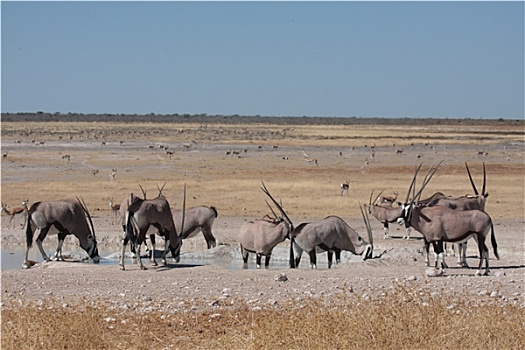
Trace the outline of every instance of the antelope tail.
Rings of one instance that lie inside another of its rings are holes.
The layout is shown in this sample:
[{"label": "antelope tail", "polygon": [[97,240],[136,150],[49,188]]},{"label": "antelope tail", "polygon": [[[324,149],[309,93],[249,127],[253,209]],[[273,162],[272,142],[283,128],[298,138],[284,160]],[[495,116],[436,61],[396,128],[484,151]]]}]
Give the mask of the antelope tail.
[{"label": "antelope tail", "polygon": [[31,214],[29,211],[27,215],[26,232],[26,243],[28,248],[30,248],[32,247],[33,239],[34,231],[33,233],[31,222]]},{"label": "antelope tail", "polygon": [[494,252],[495,255],[498,260],[500,260],[500,258],[497,249],[497,244],[494,230],[493,223],[491,223],[491,242]]},{"label": "antelope tail", "polygon": [[127,215],[126,230],[126,239],[130,241],[131,243],[131,249],[133,253],[135,251],[136,237],[135,235],[133,226],[131,222],[132,221],[134,212],[130,211],[129,210]]},{"label": "antelope tail", "polygon": [[296,268],[295,263],[294,253],[293,248],[294,242],[294,238],[291,234],[290,236],[290,245],[289,260],[289,264],[291,269]]}]

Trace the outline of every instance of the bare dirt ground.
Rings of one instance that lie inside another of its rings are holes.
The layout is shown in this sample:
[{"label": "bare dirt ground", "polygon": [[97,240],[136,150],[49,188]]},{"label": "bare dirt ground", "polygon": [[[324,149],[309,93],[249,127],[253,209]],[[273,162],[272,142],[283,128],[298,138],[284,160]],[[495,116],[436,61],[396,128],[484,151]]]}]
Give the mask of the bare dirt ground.
[{"label": "bare dirt ground", "polygon": [[[93,130],[107,130],[102,138],[94,138],[98,131],[68,139],[61,126],[51,125],[47,131],[37,123],[32,126],[3,125],[2,152],[9,154],[2,161],[2,201],[16,206],[21,199],[30,198],[30,203],[78,195],[84,198],[93,214],[102,263],[97,265],[81,260],[85,256],[73,237],[68,237],[63,250],[72,252],[72,261],[43,263],[34,245],[31,257],[39,263],[31,269],[9,268],[2,267],[2,306],[11,307],[28,302],[45,304],[51,300],[67,305],[80,300],[106,301],[118,309],[181,311],[233,307],[241,300],[254,307],[274,307],[308,298],[334,298],[339,294],[354,294],[367,298],[379,298],[392,289],[405,286],[459,297],[525,305],[524,174],[523,127],[511,128],[515,135],[472,127],[437,131],[438,126],[410,131],[398,129],[398,139],[381,138],[390,128],[365,127],[348,129],[326,126],[322,128],[288,128],[268,126],[182,126],[142,135],[109,132],[109,126],[89,125]],[[375,259],[363,261],[359,258],[346,253],[341,264],[329,270],[326,264],[326,254],[319,254],[318,270],[310,269],[307,255],[303,254],[300,269],[287,269],[288,240],[275,249],[270,269],[254,270],[252,261],[248,270],[243,270],[237,239],[243,221],[259,218],[267,212],[259,186],[261,179],[265,181],[274,195],[280,198],[295,224],[319,219],[330,214],[339,215],[359,232],[366,232],[357,207],[368,200],[371,190],[398,189],[403,198],[415,165],[421,161],[429,164],[440,160],[445,161],[426,193],[441,190],[458,196],[471,191],[463,162],[468,161],[477,183],[481,187],[481,163],[485,160],[488,171],[488,212],[494,220],[500,260],[496,260],[490,246],[491,275],[475,276],[479,259],[476,244],[470,240],[468,255],[469,268],[455,268],[456,257],[446,258],[450,267],[442,277],[426,277],[421,236],[415,231],[409,241],[401,239],[404,229],[392,224],[390,239],[383,239],[382,225],[372,217]],[[120,227],[113,224],[106,198],[122,198],[131,191],[140,193],[137,185],[142,184],[152,195],[164,181],[168,182],[165,192],[172,206],[180,207],[182,184],[189,184],[188,205],[217,205],[219,212],[213,229],[220,246],[207,252],[202,234],[184,242],[180,264],[168,259],[168,267],[151,267],[146,259],[147,272],[128,261],[127,271],[120,271],[111,254],[120,251]],[[3,260],[6,254],[18,257],[25,246],[25,235],[21,227],[23,220],[17,216],[11,224],[3,215],[1,239]],[[348,179],[351,183],[350,196],[340,196],[338,184]],[[46,237],[45,247],[50,254],[56,246],[56,237]],[[304,161],[303,150],[319,160],[319,166]],[[162,143],[175,151],[171,156],[158,149]],[[107,175],[112,168],[118,171],[113,182]],[[225,155],[231,150],[239,151],[239,155]],[[61,158],[66,154],[72,155],[70,161]],[[19,132],[23,129],[33,128],[31,133]],[[93,169],[99,169],[98,175],[90,175]]]}]

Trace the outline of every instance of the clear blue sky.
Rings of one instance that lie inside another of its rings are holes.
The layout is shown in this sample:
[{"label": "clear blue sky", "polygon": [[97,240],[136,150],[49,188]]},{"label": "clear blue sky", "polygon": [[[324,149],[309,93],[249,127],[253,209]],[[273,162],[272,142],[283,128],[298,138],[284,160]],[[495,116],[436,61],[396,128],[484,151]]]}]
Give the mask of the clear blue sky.
[{"label": "clear blue sky", "polygon": [[200,113],[229,115],[373,117],[504,118],[518,119],[524,117],[524,2],[152,2],[11,2],[1,1],[1,74],[2,112],[120,113],[195,114]]}]

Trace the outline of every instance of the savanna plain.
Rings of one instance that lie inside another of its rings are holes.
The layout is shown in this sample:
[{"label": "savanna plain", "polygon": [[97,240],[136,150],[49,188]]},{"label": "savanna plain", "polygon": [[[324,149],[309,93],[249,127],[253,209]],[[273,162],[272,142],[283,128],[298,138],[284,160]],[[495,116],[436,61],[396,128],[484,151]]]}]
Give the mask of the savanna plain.
[{"label": "savanna plain", "polygon": [[[524,231],[525,155],[524,122],[499,120],[393,120],[345,118],[260,118],[191,116],[166,118],[132,116],[84,118],[76,116],[2,115],[1,201],[10,209],[22,203],[82,197],[91,213],[102,262],[92,264],[74,236],[67,236],[64,246],[66,261],[45,263],[34,245],[30,257],[36,264],[29,269],[21,269],[25,244],[24,217],[2,214],[1,349],[210,349],[340,349],[344,348],[449,349],[478,348],[519,349],[525,344],[525,246]],[[296,225],[337,214],[366,239],[368,235],[358,206],[369,203],[371,193],[399,194],[397,199],[404,202],[416,166],[423,163],[422,173],[442,160],[440,167],[424,191],[423,198],[439,191],[456,197],[474,193],[464,165],[468,164],[477,189],[481,190],[485,162],[487,199],[486,210],[493,220],[500,258],[496,259],[488,238],[491,273],[487,276],[475,276],[480,257],[474,240],[469,241],[467,258],[470,268],[456,267],[456,257],[446,256],[449,267],[442,277],[429,276],[424,260],[422,235],[413,231],[410,240],[402,239],[405,228],[391,223],[389,239],[383,239],[383,225],[371,216],[375,258],[366,260],[347,253],[339,264],[328,270],[325,252],[318,254],[318,270],[310,269],[306,253],[298,269],[288,269],[288,240],[276,246],[269,269],[256,269],[251,255],[248,269],[243,269],[237,236],[242,223],[271,213],[260,188],[262,180]],[[219,211],[212,230],[219,246],[208,250],[202,234],[184,241],[179,264],[168,258],[168,265],[154,267],[144,258],[145,272],[130,258],[124,272],[116,264],[123,228],[115,221],[109,200],[119,203],[130,193],[142,194],[139,184],[151,198],[157,195],[159,187],[173,208],[181,208],[186,184],[186,206],[211,205]],[[57,248],[55,235],[44,239],[44,247],[50,255]],[[349,183],[348,193],[340,193],[340,183]],[[3,263],[16,258],[16,268]]]}]

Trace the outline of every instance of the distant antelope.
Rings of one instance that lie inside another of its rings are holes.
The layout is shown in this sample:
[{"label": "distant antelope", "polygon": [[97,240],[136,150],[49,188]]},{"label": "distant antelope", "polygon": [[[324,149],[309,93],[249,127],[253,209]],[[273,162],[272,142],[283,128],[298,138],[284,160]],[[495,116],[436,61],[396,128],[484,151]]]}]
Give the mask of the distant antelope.
[{"label": "distant antelope", "polygon": [[98,174],[99,172],[99,170],[97,169],[95,169],[91,171],[91,175],[94,176]]},{"label": "distant antelope", "polygon": [[67,160],[68,164],[70,161],[70,157],[72,157],[68,154],[66,154],[61,157],[62,159],[63,160]]},{"label": "distant antelope", "polygon": [[305,159],[309,159],[309,155],[304,149],[302,150],[303,156]]},{"label": "distant antelope", "polygon": [[396,153],[398,156],[403,154],[404,150],[403,152],[403,149],[398,149],[397,148]]},{"label": "distant antelope", "polygon": [[109,206],[112,212],[112,225],[118,224],[120,220],[120,218],[119,213],[121,204],[114,204],[114,201],[112,196],[109,200],[108,198],[109,204]]},{"label": "distant antelope", "polygon": [[349,184],[349,180],[347,180],[347,181],[340,184],[340,192],[342,197],[345,192],[346,192],[346,193],[348,197]]},{"label": "distant antelope", "polygon": [[316,158],[311,159],[307,158],[305,160],[311,164],[315,164],[315,165],[319,166],[318,161]]},{"label": "distant antelope", "polygon": [[377,199],[377,204],[380,205],[386,204],[392,206],[396,201],[398,197],[398,193],[397,191],[393,191],[394,196],[392,196],[380,195]]},{"label": "distant antelope", "polygon": [[174,153],[173,151],[166,151],[167,158],[171,159],[171,158]]},{"label": "distant antelope", "polygon": [[8,152],[4,152],[3,155],[3,159],[6,159],[8,156]]},{"label": "distant antelope", "polygon": [[111,181],[113,181],[115,177],[116,173],[116,169],[112,169],[109,174],[110,180]]},{"label": "distant antelope", "polygon": [[106,141],[102,141],[101,144],[103,146],[107,145],[106,144]]},{"label": "distant antelope", "polygon": [[9,224],[10,226],[13,220],[16,215],[21,214],[24,218],[24,223],[22,227],[23,228],[25,227],[28,209],[27,205],[28,203],[28,199],[26,199],[22,201],[22,205],[20,207],[16,207],[11,210],[7,209],[7,205],[2,203],[0,209],[0,213],[4,212],[8,215],[10,216]]}]

